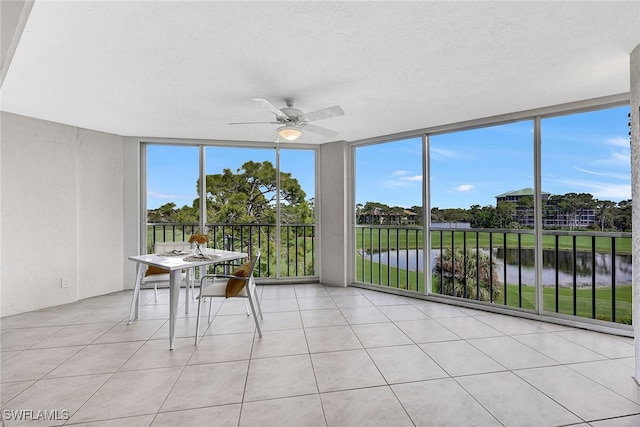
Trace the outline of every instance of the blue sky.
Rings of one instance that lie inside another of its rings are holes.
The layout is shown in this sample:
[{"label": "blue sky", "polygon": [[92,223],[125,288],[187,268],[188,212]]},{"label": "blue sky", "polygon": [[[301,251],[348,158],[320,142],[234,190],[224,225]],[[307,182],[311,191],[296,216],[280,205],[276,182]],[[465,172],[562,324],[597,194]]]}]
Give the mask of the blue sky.
[{"label": "blue sky", "polygon": [[[533,121],[524,121],[509,124],[434,136],[430,137],[431,206],[442,208],[468,208],[473,205],[495,205],[495,196],[506,192],[534,186],[533,151]],[[542,120],[542,190],[553,194],[578,193],[591,193],[596,199],[618,201],[631,199],[630,148],[627,122],[628,107],[550,118]],[[408,207],[421,204],[422,167],[420,138],[415,138],[387,144],[361,147],[356,149],[356,202],[376,201],[392,206]]]},{"label": "blue sky", "polygon": [[[430,137],[431,206],[442,208],[468,208],[473,205],[495,205],[495,195],[533,186],[533,125],[531,120]],[[628,106],[546,119],[542,120],[542,189],[554,195],[571,192],[592,194],[596,199],[617,201],[631,199],[630,150],[627,121]],[[422,143],[420,137],[356,148],[356,204],[371,201],[406,207],[421,205],[422,159]],[[172,201],[178,206],[191,205],[196,196],[196,183],[198,171],[198,148],[185,146],[150,146],[148,152],[148,207],[152,209]],[[275,164],[275,149],[208,147],[206,151],[207,173],[220,173],[224,167],[235,170],[248,160],[259,161],[268,160]],[[281,149],[281,168],[298,179],[309,198],[314,197],[315,173],[313,151]]]},{"label": "blue sky", "polygon": [[[154,209],[169,202],[173,202],[179,207],[186,205],[190,206],[197,197],[196,183],[198,178],[198,148],[187,146],[149,145],[147,152],[147,163],[148,167],[147,182],[147,205],[149,209]],[[220,173],[226,168],[236,171],[241,165],[250,160],[257,162],[270,161],[275,167],[276,161],[276,153],[275,149],[208,147],[205,152],[207,174]],[[297,178],[300,184],[307,194],[307,199],[314,197],[315,177],[315,163],[313,151],[303,150],[281,149],[280,156],[281,169]]]}]

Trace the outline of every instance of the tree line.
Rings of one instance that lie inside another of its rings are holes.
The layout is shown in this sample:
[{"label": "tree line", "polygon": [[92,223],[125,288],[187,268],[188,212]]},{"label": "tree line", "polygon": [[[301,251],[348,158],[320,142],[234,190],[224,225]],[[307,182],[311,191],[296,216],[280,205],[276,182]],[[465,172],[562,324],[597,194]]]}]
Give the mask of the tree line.
[{"label": "tree line", "polygon": [[[587,193],[567,193],[563,195],[551,195],[548,199],[543,201],[543,216],[549,224],[552,218],[560,218],[561,226],[546,225],[546,228],[557,228],[580,229],[603,231],[631,232],[632,222],[632,199],[616,202],[608,200],[599,200]],[[494,205],[481,206],[476,204],[467,209],[461,208],[446,208],[432,207],[431,212],[431,222],[469,223],[472,228],[494,228],[519,229],[532,227],[534,207],[533,196],[521,196],[517,203],[502,200]],[[411,223],[422,225],[423,208],[419,206],[410,207],[390,206],[376,201],[356,205],[356,217],[360,224],[371,223],[371,212],[376,213],[377,224],[396,225]],[[581,226],[581,218],[588,213],[595,217],[587,227]],[[406,216],[408,210],[416,215]]]},{"label": "tree line", "polygon": [[[206,175],[207,222],[231,224],[272,224],[276,222],[277,211],[276,203],[279,198],[281,222],[285,224],[311,224],[315,222],[314,199],[309,199],[297,180],[291,173],[280,172],[278,178],[276,168],[269,161],[259,162],[248,161],[234,171],[225,168],[222,173]],[[631,199],[618,202],[596,199],[589,193],[567,193],[563,195],[550,195],[543,203],[543,217],[549,224],[553,218],[559,219],[563,226],[545,226],[549,228],[562,228],[607,231],[631,232],[632,216],[632,203]],[[432,207],[431,222],[469,223],[472,228],[510,228],[514,229],[531,227],[533,223],[534,200],[532,196],[520,196],[517,202],[500,201],[494,205],[472,205],[469,209]],[[398,225],[410,224],[421,225],[423,210],[422,206],[403,207],[370,201],[356,206],[356,219],[358,223]],[[173,201],[148,211],[147,219],[149,223],[199,223],[200,200],[196,197],[191,204],[178,207]],[[580,220],[586,213],[593,214],[593,219],[586,228]],[[199,195],[200,180],[194,184]],[[280,182],[279,192],[276,186],[277,177]]]}]

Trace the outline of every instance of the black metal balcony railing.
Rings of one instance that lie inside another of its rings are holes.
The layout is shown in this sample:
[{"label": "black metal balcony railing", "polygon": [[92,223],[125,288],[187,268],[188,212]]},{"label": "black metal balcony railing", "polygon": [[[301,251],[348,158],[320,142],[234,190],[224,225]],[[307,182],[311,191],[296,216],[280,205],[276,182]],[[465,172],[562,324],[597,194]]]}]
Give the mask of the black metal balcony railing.
[{"label": "black metal balcony railing", "polygon": [[431,229],[431,249],[425,254],[421,227],[373,226],[358,226],[356,228],[356,246],[357,250],[356,277],[357,282],[408,290],[414,292],[424,293],[424,261],[427,255],[432,269],[430,292],[470,300],[474,300],[532,311],[536,309],[536,287],[539,273],[542,281],[543,311],[626,324],[631,323],[631,233],[572,232],[551,230],[543,231],[541,272],[536,272],[533,230],[469,229]]},{"label": "black metal balcony railing", "polygon": [[[307,277],[315,275],[315,224],[280,224],[280,263],[277,262],[276,235],[278,227],[274,224],[230,224],[212,223],[206,225],[209,238],[208,247],[251,253],[260,248],[262,255],[255,271],[257,277],[281,278],[288,277]],[[147,228],[147,251],[152,253],[155,242],[186,241],[198,230],[198,225],[189,223],[148,223]],[[279,263],[281,270],[276,269]]]}]

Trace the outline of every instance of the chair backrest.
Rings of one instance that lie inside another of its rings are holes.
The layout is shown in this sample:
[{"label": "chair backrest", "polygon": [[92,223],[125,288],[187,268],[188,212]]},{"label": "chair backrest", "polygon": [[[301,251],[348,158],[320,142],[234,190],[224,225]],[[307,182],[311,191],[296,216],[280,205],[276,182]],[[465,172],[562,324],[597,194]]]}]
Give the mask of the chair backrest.
[{"label": "chair backrest", "polygon": [[261,255],[261,251],[259,248],[256,252],[256,253],[253,260],[252,260],[250,273],[250,277],[253,277],[254,271],[255,268],[258,262]]},{"label": "chair backrest", "polygon": [[159,254],[168,253],[175,250],[178,251],[191,251],[191,244],[188,242],[155,242],[154,247],[154,253]]}]

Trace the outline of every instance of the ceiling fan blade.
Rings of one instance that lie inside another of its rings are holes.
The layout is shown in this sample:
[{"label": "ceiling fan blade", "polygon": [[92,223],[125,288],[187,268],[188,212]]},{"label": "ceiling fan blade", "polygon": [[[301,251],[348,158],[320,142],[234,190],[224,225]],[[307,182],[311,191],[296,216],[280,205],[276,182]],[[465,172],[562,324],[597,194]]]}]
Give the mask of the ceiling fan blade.
[{"label": "ceiling fan blade", "polygon": [[326,108],[315,111],[298,116],[298,119],[304,121],[311,122],[344,115],[345,114],[341,107],[337,105],[330,107]]},{"label": "ceiling fan blade", "polygon": [[239,125],[246,124],[279,124],[279,122],[266,122],[262,121],[260,122],[232,122],[227,124],[232,125],[236,125],[241,124]]},{"label": "ceiling fan blade", "polygon": [[314,133],[321,136],[330,137],[336,137],[339,133],[335,131],[321,127],[316,125],[305,123],[301,124],[300,123],[300,127],[309,132]]},{"label": "ceiling fan blade", "polygon": [[289,119],[289,117],[268,100],[263,98],[250,98],[254,101],[259,103],[268,110],[272,112],[272,113],[276,115],[276,117],[283,119]]}]

